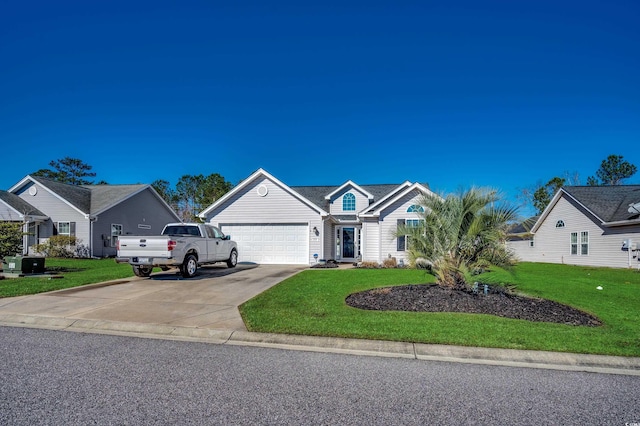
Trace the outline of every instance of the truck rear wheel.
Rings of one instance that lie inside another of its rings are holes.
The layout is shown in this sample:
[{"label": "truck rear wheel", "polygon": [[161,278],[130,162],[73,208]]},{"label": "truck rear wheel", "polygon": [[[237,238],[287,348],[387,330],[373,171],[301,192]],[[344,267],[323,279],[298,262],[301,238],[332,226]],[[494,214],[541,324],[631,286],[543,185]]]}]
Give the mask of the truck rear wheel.
[{"label": "truck rear wheel", "polygon": [[236,250],[234,249],[232,249],[229,259],[226,262],[228,268],[233,268],[237,265],[238,255]]},{"label": "truck rear wheel", "polygon": [[132,265],[134,274],[135,275],[139,277],[148,277],[150,276],[152,271],[152,267],[147,267],[135,265]]},{"label": "truck rear wheel", "polygon": [[198,266],[196,257],[192,254],[187,255],[181,268],[182,275],[186,278],[191,278],[195,276]]}]

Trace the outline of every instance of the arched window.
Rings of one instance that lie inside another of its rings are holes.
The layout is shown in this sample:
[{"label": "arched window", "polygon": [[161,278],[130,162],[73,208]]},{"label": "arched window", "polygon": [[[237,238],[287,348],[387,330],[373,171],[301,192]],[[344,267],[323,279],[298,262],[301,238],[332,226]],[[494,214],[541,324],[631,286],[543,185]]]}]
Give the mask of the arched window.
[{"label": "arched window", "polygon": [[343,211],[355,211],[356,207],[356,197],[352,193],[348,193],[343,196]]},{"label": "arched window", "polygon": [[407,210],[407,212],[411,213],[412,212],[420,212],[420,213],[424,212],[424,208],[422,206],[413,204],[415,205],[408,206],[410,207]]},{"label": "arched window", "polygon": [[561,228],[565,227],[565,225],[563,221],[564,220],[558,220],[556,223],[556,228]]}]

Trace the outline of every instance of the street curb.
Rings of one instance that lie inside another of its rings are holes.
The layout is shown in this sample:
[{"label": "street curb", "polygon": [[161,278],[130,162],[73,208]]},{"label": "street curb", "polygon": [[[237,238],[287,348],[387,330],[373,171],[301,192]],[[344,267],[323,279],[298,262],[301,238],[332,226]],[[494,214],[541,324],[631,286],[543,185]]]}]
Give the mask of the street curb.
[{"label": "street curb", "polygon": [[387,341],[263,333],[151,324],[49,317],[17,314],[0,314],[0,326],[35,328],[54,330],[185,341],[215,344],[262,347],[280,349],[368,356],[401,358],[418,360],[546,369],[640,376],[640,358],[598,355],[507,349],[483,348]]}]

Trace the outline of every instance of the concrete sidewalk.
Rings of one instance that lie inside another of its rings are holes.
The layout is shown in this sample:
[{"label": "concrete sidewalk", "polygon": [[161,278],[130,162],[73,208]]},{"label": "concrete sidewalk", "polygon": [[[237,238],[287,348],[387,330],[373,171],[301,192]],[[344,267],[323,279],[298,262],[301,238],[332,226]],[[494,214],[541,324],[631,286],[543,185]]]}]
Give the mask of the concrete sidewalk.
[{"label": "concrete sidewalk", "polygon": [[29,296],[0,299],[0,325],[178,340],[223,344],[241,345],[361,355],[409,358],[425,360],[582,371],[640,376],[640,358],[466,347],[382,341],[257,333],[247,331],[237,309],[240,304],[301,270],[305,267],[274,265],[241,265],[234,269],[214,266],[201,269],[195,278],[183,279],[174,272],[154,274],[150,279],[133,278]]}]

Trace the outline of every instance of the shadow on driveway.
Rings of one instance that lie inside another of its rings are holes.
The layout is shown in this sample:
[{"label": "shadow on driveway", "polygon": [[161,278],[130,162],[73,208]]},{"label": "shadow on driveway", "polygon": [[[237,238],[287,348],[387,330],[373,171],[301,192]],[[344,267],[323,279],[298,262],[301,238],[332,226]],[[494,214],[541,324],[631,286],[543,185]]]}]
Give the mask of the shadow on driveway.
[{"label": "shadow on driveway", "polygon": [[184,278],[177,268],[162,272],[153,273],[149,278],[150,280],[159,281],[178,281],[182,280],[187,281],[195,281],[225,276],[251,269],[257,268],[259,265],[255,263],[245,262],[236,264],[238,265],[234,268],[229,268],[224,264],[216,264],[199,267],[194,277],[190,278]]}]

